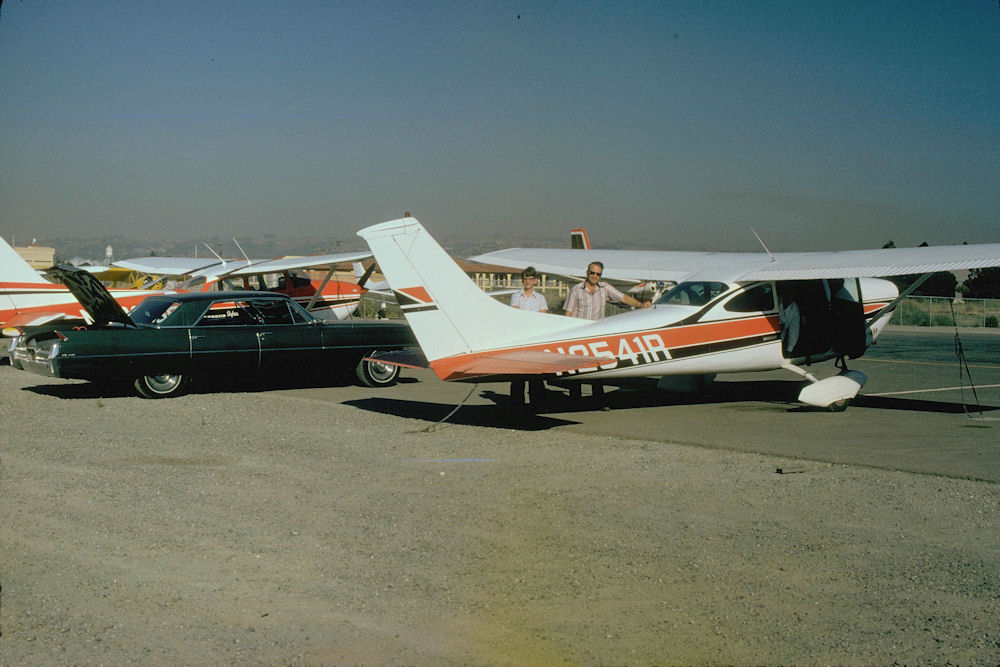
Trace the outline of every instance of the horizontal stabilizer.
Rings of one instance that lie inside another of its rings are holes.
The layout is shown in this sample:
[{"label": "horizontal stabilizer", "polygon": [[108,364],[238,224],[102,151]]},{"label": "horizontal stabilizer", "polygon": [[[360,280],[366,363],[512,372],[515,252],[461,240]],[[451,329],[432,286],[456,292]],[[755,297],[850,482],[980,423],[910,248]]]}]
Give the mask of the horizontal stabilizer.
[{"label": "horizontal stabilizer", "polygon": [[39,326],[70,317],[73,317],[64,312],[32,312],[28,313],[18,313],[10,317],[4,323],[4,327],[18,327]]},{"label": "horizontal stabilizer", "polygon": [[[485,352],[472,355],[464,355],[456,360],[444,359],[436,361],[433,366],[439,377],[451,380],[453,376],[470,377],[493,375],[544,375],[590,368],[609,363],[609,358],[531,350],[514,350],[501,352]],[[447,373],[447,377],[441,373]]]},{"label": "horizontal stabilizer", "polygon": [[422,369],[429,368],[429,364],[423,352],[420,348],[406,348],[401,350],[381,352],[376,353],[363,359],[365,361],[374,361],[389,365],[398,366],[407,368]]}]

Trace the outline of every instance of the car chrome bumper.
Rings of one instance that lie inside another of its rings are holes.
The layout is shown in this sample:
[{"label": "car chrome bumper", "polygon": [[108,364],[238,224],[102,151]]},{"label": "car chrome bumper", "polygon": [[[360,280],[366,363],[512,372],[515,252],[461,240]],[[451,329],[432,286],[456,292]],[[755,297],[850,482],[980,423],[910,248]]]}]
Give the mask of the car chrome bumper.
[{"label": "car chrome bumper", "polygon": [[36,348],[17,347],[12,350],[11,357],[11,363],[13,367],[40,375],[47,376],[56,376],[54,365],[48,356],[46,351],[38,351],[46,353],[36,356]]}]

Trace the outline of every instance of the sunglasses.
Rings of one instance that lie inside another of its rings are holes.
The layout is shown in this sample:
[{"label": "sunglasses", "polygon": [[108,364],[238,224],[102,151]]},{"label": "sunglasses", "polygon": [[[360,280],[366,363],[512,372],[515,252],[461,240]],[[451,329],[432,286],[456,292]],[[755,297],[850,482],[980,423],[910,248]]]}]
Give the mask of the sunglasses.
[{"label": "sunglasses", "polygon": [[600,272],[592,271],[588,271],[588,274],[600,276],[603,274]]}]

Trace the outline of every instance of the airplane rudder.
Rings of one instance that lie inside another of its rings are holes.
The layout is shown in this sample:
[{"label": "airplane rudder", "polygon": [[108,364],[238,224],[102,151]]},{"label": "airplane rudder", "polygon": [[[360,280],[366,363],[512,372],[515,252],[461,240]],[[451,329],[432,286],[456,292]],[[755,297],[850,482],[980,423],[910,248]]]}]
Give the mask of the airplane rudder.
[{"label": "airplane rudder", "polygon": [[7,282],[38,283],[48,282],[19,254],[13,248],[7,241],[0,236],[0,281]]}]

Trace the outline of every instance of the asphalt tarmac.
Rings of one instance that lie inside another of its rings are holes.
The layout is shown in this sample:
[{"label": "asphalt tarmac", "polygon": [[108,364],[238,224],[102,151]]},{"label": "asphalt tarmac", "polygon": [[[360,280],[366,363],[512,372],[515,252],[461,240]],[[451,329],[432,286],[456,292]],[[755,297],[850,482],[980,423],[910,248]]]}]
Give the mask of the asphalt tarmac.
[{"label": "asphalt tarmac", "polygon": [[[279,391],[308,398],[347,404],[362,410],[424,420],[431,429],[448,423],[530,431],[558,430],[784,456],[820,463],[846,464],[1000,483],[1000,330],[963,329],[959,332],[946,328],[891,327],[864,356],[848,365],[868,375],[868,383],[846,412],[830,413],[794,402],[802,383],[799,377],[784,371],[720,376],[703,395],[666,394],[648,383],[622,388],[609,387],[602,403],[590,399],[586,386],[580,402],[571,401],[566,391],[552,388],[546,408],[528,413],[508,406],[509,385],[502,383],[465,384],[440,382],[430,371],[405,370],[400,384],[373,397],[359,388],[355,399],[350,388],[292,388]],[[825,362],[808,369],[820,378],[835,374],[833,363]]]},{"label": "asphalt tarmac", "polygon": [[[854,367],[870,376],[863,393],[845,413],[828,413],[795,403],[800,380],[789,372],[723,377],[699,396],[675,396],[645,386],[610,390],[603,405],[552,391],[550,407],[536,414],[509,407],[506,384],[448,384],[425,372],[406,372],[398,386],[372,390],[322,378],[319,383],[235,380],[192,383],[191,395],[160,401],[137,398],[124,386],[57,380],[0,367],[0,482],[1,664],[467,665],[1000,664],[997,618],[1000,343],[998,332],[963,331],[960,338],[975,390],[959,371],[953,331],[894,329]],[[836,372],[831,363],[812,368],[821,377]]]}]

